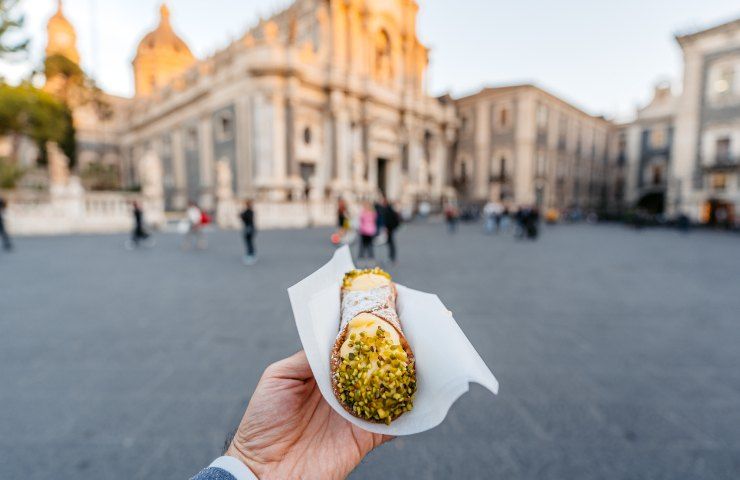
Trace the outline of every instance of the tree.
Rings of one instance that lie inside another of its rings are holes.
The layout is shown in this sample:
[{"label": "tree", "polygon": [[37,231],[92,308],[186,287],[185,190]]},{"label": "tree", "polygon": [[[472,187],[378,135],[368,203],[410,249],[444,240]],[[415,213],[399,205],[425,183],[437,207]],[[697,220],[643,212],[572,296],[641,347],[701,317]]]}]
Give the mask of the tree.
[{"label": "tree", "polygon": [[102,121],[108,120],[112,114],[112,109],[101,90],[93,79],[85,74],[83,70],[75,63],[61,54],[55,54],[44,59],[43,72],[47,81],[56,81],[58,86],[53,92],[60,100],[71,108],[75,108],[85,105],[92,105],[98,118]]},{"label": "tree", "polygon": [[0,136],[7,135],[12,135],[14,145],[11,160],[16,161],[17,147],[21,137],[25,136],[36,142],[44,159],[46,142],[57,142],[70,159],[74,158],[74,127],[71,113],[68,107],[50,94],[38,89],[27,83],[15,87],[0,82]]},{"label": "tree", "polygon": [[20,0],[0,0],[0,59],[11,59],[17,54],[26,52],[29,42],[29,38],[14,39],[10,39],[18,30],[22,29],[26,18],[22,15],[15,15],[13,12]]}]

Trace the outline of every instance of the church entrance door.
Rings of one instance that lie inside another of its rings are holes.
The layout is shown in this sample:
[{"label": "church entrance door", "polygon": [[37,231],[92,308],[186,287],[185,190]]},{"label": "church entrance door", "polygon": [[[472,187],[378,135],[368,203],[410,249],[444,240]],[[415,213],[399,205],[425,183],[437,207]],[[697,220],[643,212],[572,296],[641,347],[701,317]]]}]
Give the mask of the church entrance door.
[{"label": "church entrance door", "polygon": [[377,158],[377,187],[385,196],[387,189],[387,178],[388,160],[384,158]]}]

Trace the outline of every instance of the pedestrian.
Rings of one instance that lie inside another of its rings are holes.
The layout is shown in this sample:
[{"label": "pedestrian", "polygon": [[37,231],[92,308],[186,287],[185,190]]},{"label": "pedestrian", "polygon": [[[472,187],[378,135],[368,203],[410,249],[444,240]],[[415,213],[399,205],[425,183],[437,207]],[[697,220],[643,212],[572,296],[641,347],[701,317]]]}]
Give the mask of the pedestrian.
[{"label": "pedestrian", "polygon": [[686,213],[680,212],[677,218],[677,225],[680,232],[685,233],[689,233],[691,225],[690,219]]},{"label": "pedestrian", "polygon": [[193,243],[197,249],[205,249],[207,245],[203,234],[204,218],[204,214],[195,202],[190,201],[186,214],[187,230],[182,245],[182,249],[186,250],[193,247]]},{"label": "pedestrian", "polygon": [[373,207],[376,213],[376,236],[378,236],[383,232],[384,222],[384,215],[383,217],[384,210],[384,206],[386,203],[386,199],[384,194],[381,194],[380,200],[374,203]]},{"label": "pedestrian", "polygon": [[257,261],[255,248],[254,245],[254,238],[256,235],[255,216],[252,202],[248,199],[245,203],[245,207],[240,215],[243,225],[243,234],[246,251],[243,261],[244,265],[253,265]]},{"label": "pedestrian", "polygon": [[454,205],[450,202],[445,206],[444,213],[446,222],[448,227],[448,232],[453,235],[456,232],[457,226],[458,215],[457,210]]},{"label": "pedestrian", "polygon": [[359,234],[361,238],[361,241],[358,258],[363,259],[367,257],[374,260],[373,240],[377,232],[377,214],[370,202],[364,202],[359,217]]},{"label": "pedestrian", "polygon": [[2,240],[3,249],[8,252],[12,251],[13,246],[8,233],[5,227],[4,219],[4,215],[7,205],[7,204],[4,198],[0,197],[0,237]]},{"label": "pedestrian", "polygon": [[493,200],[489,200],[484,206],[483,210],[484,224],[484,229],[486,234],[490,234],[493,233],[495,224],[495,204]]},{"label": "pedestrian", "polygon": [[525,234],[526,234],[525,229],[525,223],[527,215],[527,210],[524,206],[520,206],[517,211],[515,215],[515,221],[516,225],[514,234],[516,238],[524,238]]},{"label": "pedestrian", "polygon": [[532,207],[527,210],[526,215],[524,220],[527,238],[532,240],[536,240],[538,236],[539,215],[539,211],[536,207]]},{"label": "pedestrian", "polygon": [[504,233],[508,231],[509,227],[511,214],[510,213],[509,207],[508,205],[504,205],[504,206],[501,217],[501,224],[500,228]]},{"label": "pedestrian", "polygon": [[401,217],[397,210],[393,206],[385,197],[383,200],[383,210],[384,223],[386,231],[387,242],[390,261],[395,264],[397,256],[395,241],[395,231],[400,225],[401,221]]},{"label": "pedestrian", "polygon": [[333,244],[338,245],[344,241],[349,228],[349,215],[347,205],[344,199],[340,197],[337,202],[337,231],[331,235],[331,240]]},{"label": "pedestrian", "polygon": [[147,240],[151,235],[145,230],[144,224],[143,211],[138,201],[132,201],[132,212],[134,220],[134,227],[132,233],[130,242],[127,244],[127,248],[131,249],[139,247],[140,242]]}]

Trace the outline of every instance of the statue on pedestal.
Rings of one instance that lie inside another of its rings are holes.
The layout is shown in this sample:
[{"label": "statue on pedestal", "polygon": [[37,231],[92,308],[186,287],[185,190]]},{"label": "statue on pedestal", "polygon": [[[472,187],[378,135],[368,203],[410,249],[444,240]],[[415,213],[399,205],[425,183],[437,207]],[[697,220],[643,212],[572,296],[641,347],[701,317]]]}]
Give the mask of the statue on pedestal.
[{"label": "statue on pedestal", "polygon": [[239,228],[239,218],[237,205],[235,201],[232,186],[233,178],[229,162],[225,159],[220,159],[216,165],[216,196],[217,200],[216,217],[217,224],[222,228]]},{"label": "statue on pedestal", "polygon": [[48,156],[48,164],[50,181],[50,185],[49,189],[51,198],[51,202],[58,213],[57,215],[77,220],[83,217],[85,213],[85,204],[84,202],[85,192],[79,177],[70,175],[68,159],[56,143],[49,142],[46,147]]},{"label": "statue on pedestal", "polygon": [[153,225],[161,227],[167,222],[164,213],[164,198],[163,175],[161,162],[157,154],[154,150],[148,150],[139,162],[139,170],[143,200],[143,206],[148,222]]},{"label": "statue on pedestal", "polygon": [[142,194],[148,198],[162,198],[164,193],[163,186],[163,174],[160,159],[154,150],[148,150],[142,158],[139,164],[139,169],[141,182]]},{"label": "statue on pedestal", "polygon": [[56,143],[49,142],[46,147],[48,158],[48,163],[51,189],[56,190],[63,189],[68,185],[70,176],[68,159]]}]

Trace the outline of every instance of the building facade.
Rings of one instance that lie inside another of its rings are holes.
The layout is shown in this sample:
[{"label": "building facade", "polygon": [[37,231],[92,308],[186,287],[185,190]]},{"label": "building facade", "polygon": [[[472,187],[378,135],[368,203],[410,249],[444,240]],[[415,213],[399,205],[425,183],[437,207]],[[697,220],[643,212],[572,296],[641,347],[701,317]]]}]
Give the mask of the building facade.
[{"label": "building facade", "polygon": [[675,117],[675,136],[673,144],[675,161],[671,170],[668,200],[668,214],[685,213],[694,220],[712,224],[730,224],[740,210],[740,19],[708,29],[676,37],[684,57],[683,90],[678,102]]},{"label": "building facade", "polygon": [[516,85],[494,88],[486,88],[475,94],[456,100],[460,125],[452,172],[453,183],[462,197],[476,203],[490,200],[503,201],[518,205],[536,205],[541,208],[602,210],[606,208],[607,194],[607,166],[609,139],[611,124],[603,118],[592,116],[534,85]]},{"label": "building facade", "polygon": [[672,92],[670,84],[662,83],[655,87],[653,97],[650,103],[637,111],[635,121],[615,127],[614,134],[616,142],[611,181],[615,186],[616,195],[609,200],[620,212],[631,208],[638,208],[656,215],[665,214],[667,193],[669,186],[669,173],[674,164],[673,155],[675,116],[678,99]]},{"label": "building facade", "polygon": [[[296,0],[288,8],[265,20],[210,57],[198,60],[173,26],[167,6],[161,6],[159,24],[139,42],[132,64],[137,95],[130,99],[101,94],[109,113],[103,117],[89,102],[74,106],[79,164],[103,163],[120,167],[123,186],[134,188],[142,184],[141,162],[155,154],[161,164],[166,209],[182,210],[190,200],[212,209],[227,185],[234,197],[279,203],[368,199],[382,193],[406,206],[458,196],[464,202],[481,203],[493,199],[516,205],[536,205],[544,209],[587,210],[619,214],[635,208],[670,217],[683,213],[696,221],[711,223],[731,222],[740,207],[740,20],[676,37],[684,55],[683,91],[675,96],[668,85],[657,86],[651,103],[638,111],[634,121],[617,125],[589,114],[532,84],[487,88],[459,99],[430,97],[424,90],[429,51],[419,42],[415,28],[419,5],[413,0]],[[64,16],[60,0],[57,13],[49,20],[47,55],[62,55],[79,65],[74,29]],[[58,79],[46,78],[51,89],[58,87]]]},{"label": "building facade", "polygon": [[381,2],[297,0],[288,8],[250,30],[243,37],[209,58],[187,63],[186,45],[173,31],[165,8],[158,28],[143,39],[133,63],[138,93],[126,113],[126,127],[120,134],[125,182],[137,184],[139,160],[150,150],[156,151],[163,164],[166,204],[169,209],[182,209],[188,201],[196,201],[209,208],[216,202],[217,171],[228,172],[235,195],[278,202],[344,198],[371,198],[383,191],[389,198],[409,204],[422,199],[439,200],[445,195],[447,158],[457,125],[453,107],[424,94],[424,78],[428,63],[427,50],[415,35],[418,6],[414,0],[390,0]]},{"label": "building facade", "polygon": [[[355,1],[335,0],[297,0],[286,9],[261,22],[236,41],[206,59],[196,59],[172,25],[168,8],[162,4],[159,25],[141,40],[132,63],[136,89],[134,99],[105,96],[111,113],[105,118],[96,117],[87,105],[74,108],[81,164],[106,160],[120,164],[123,186],[136,187],[142,183],[141,162],[153,151],[162,164],[166,208],[181,211],[190,200],[214,209],[219,185],[230,184],[234,197],[276,202],[372,198],[382,193],[409,206],[421,200],[439,201],[449,192],[448,161],[457,121],[453,106],[426,95],[424,86],[429,53],[416,34],[417,3],[413,0]],[[48,28],[49,52],[69,47],[71,25],[63,16],[61,3]]]}]

